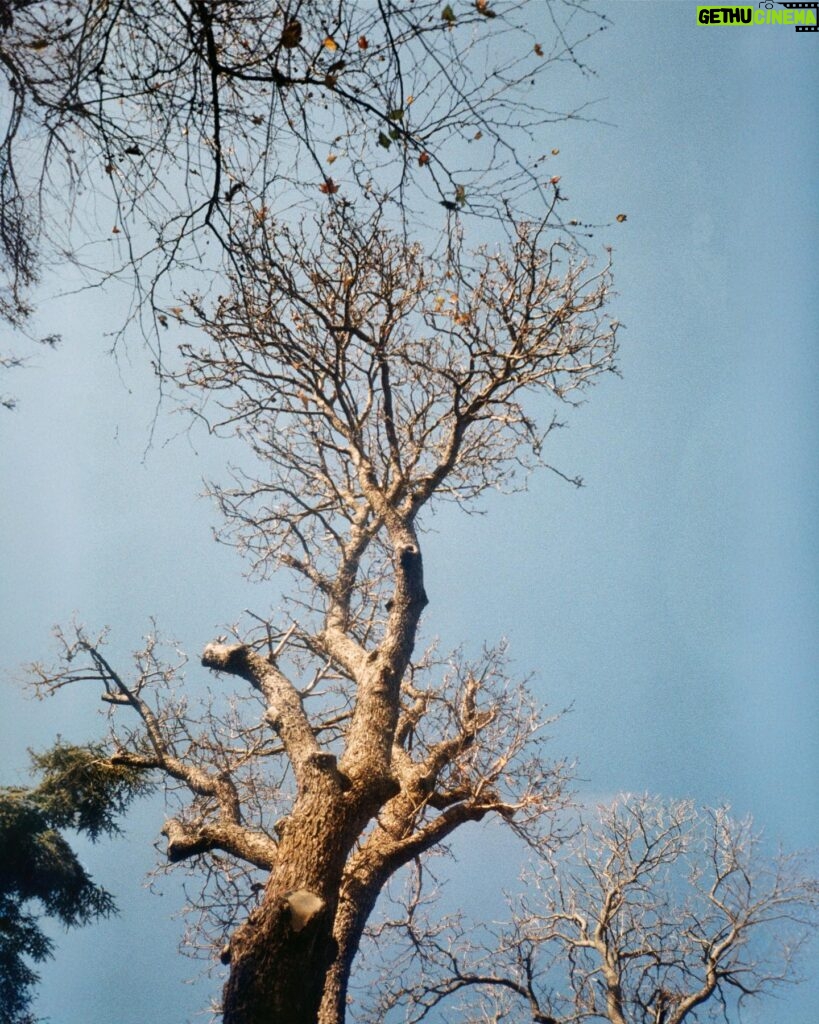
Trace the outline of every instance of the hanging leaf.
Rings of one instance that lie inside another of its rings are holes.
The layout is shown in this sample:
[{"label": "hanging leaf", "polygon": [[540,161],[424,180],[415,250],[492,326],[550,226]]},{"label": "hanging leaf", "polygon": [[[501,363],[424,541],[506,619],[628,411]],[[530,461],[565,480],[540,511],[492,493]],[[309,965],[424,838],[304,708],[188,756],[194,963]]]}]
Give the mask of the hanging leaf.
[{"label": "hanging leaf", "polygon": [[339,191],[339,186],[331,177],[327,177],[323,183],[319,185],[319,189],[323,194],[332,195]]},{"label": "hanging leaf", "polygon": [[454,25],[456,21],[456,17],[450,4],[447,4],[441,12],[441,18],[450,26]]},{"label": "hanging leaf", "polygon": [[550,178],[550,184],[554,185],[556,186],[559,182],[561,180],[561,176],[559,175],[555,175]]},{"label": "hanging leaf", "polygon": [[293,19],[286,24],[284,28],[280,39],[281,45],[287,48],[294,48],[298,46],[302,37],[302,28],[301,24],[297,19]]},{"label": "hanging leaf", "polygon": [[626,221],[627,219],[627,215],[623,213],[621,213],[616,216],[616,220],[618,223],[622,223]]},{"label": "hanging leaf", "polygon": [[327,156],[326,160],[328,164],[331,164],[335,162],[337,158],[336,154],[331,153]]},{"label": "hanging leaf", "polygon": [[560,151],[558,148],[555,148],[551,150],[551,154],[554,156],[558,155]]},{"label": "hanging leaf", "polygon": [[399,121],[403,119],[404,113],[403,108],[395,108],[388,113],[388,119],[394,121]]},{"label": "hanging leaf", "polygon": [[368,48],[369,44],[366,36],[362,35],[358,39],[358,45],[359,49],[364,50]]},{"label": "hanging leaf", "polygon": [[475,139],[473,140],[478,140],[482,139],[483,135],[482,131],[478,130],[473,137]]},{"label": "hanging leaf", "polygon": [[422,152],[418,158],[418,164],[421,166],[427,166],[430,162],[430,155],[426,152]]},{"label": "hanging leaf", "polygon": [[332,36],[328,36],[324,39],[323,44],[325,48],[332,52],[336,51],[338,49],[338,45]]},{"label": "hanging leaf", "polygon": [[458,204],[462,205],[465,203],[466,199],[465,187],[462,185],[457,185],[455,191],[455,198]]},{"label": "hanging leaf", "polygon": [[488,0],[475,0],[475,5],[477,12],[487,18],[496,18],[496,12],[490,9],[488,5]]},{"label": "hanging leaf", "polygon": [[225,191],[224,197],[227,202],[231,202],[241,190],[246,187],[245,183],[241,181],[238,181],[233,183],[229,189]]},{"label": "hanging leaf", "polygon": [[537,43],[534,46],[534,51],[537,56],[542,57],[544,56],[544,52],[541,44]]},{"label": "hanging leaf", "polygon": [[390,137],[383,132],[380,132],[378,138],[378,145],[386,149],[389,149],[392,143]]}]

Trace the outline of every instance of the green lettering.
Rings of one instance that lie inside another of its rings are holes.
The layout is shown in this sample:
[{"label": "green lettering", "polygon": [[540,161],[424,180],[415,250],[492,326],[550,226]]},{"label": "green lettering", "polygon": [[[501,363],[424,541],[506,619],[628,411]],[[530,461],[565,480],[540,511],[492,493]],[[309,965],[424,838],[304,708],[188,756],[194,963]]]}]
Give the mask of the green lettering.
[{"label": "green lettering", "polygon": [[782,12],[784,17],[784,24],[794,24],[794,14],[795,12],[787,10],[787,11]]}]

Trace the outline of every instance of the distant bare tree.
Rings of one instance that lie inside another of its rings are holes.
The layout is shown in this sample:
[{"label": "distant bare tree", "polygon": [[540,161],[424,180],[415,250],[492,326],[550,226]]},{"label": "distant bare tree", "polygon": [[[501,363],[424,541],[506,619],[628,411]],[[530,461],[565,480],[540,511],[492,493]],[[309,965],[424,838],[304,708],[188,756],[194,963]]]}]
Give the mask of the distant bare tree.
[{"label": "distant bare tree", "polygon": [[[612,1024],[699,1024],[706,1021],[731,1021],[745,1003],[768,995],[781,985],[798,980],[798,957],[819,922],[819,885],[804,856],[766,856],[750,820],[735,821],[724,808],[700,811],[689,801],[667,803],[648,797],[625,797],[600,810],[598,819],[582,826],[573,841],[541,863],[528,881],[534,894],[515,901],[511,925],[501,930],[471,928],[457,917],[430,924],[417,887],[395,920],[376,929],[377,942],[403,934],[404,951],[384,969],[371,1019],[421,1021],[443,1002],[456,999],[466,1019],[477,1022],[530,1021],[540,1024],[577,1024],[586,1020]],[[389,1014],[403,1005],[403,1019]]]}]

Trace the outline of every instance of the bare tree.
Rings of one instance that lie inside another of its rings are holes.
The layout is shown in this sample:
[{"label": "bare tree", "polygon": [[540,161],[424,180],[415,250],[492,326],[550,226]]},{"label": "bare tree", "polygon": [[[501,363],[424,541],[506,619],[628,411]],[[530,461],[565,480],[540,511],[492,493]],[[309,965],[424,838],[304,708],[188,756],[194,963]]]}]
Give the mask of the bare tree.
[{"label": "bare tree", "polygon": [[[196,711],[178,690],[184,661],[151,633],[129,673],[110,662],[104,639],[78,627],[58,634],[60,659],[32,670],[42,693],[95,681],[112,713],[111,764],[166,781],[172,808],[163,828],[169,860],[200,871],[204,886],[191,900],[203,916],[195,942],[216,940],[230,969],[222,1010],[227,1023],[342,1021],[350,969],[366,922],[387,879],[467,823],[495,813],[532,844],[547,841],[553,810],[563,805],[567,767],[542,751],[544,719],[525,688],[508,679],[501,651],[442,659],[416,651],[425,593],[419,515],[441,498],[469,507],[488,488],[513,488],[544,460],[543,446],[558,413],[614,366],[617,324],[608,319],[609,269],[593,270],[571,242],[575,226],[562,223],[558,178],[518,145],[553,116],[530,105],[528,87],[547,68],[574,55],[584,3],[544,4],[533,32],[526,4],[342,3],[332,0],[88,4],[72,0],[1,5],[0,67],[10,91],[10,116],[0,150],[1,238],[9,263],[8,307],[19,319],[42,252],[81,263],[97,284],[126,276],[155,347],[158,371],[214,433],[233,433],[247,444],[249,463],[213,487],[233,538],[262,573],[288,572],[294,585],[280,613],[256,612],[202,652],[202,665],[248,686]],[[465,214],[482,216],[494,243],[472,249],[463,235]],[[409,228],[417,216],[435,227],[426,253]],[[158,343],[172,327],[182,332],[178,355]]]},{"label": "bare tree", "polygon": [[677,1024],[734,1019],[741,1006],[797,979],[798,957],[819,920],[819,887],[805,856],[768,855],[750,820],[733,820],[725,808],[698,811],[692,801],[666,802],[646,797],[624,797],[604,808],[556,856],[550,854],[528,878],[530,896],[514,901],[511,924],[503,930],[470,928],[458,918],[429,923],[417,887],[390,926],[383,922],[376,932],[377,941],[403,934],[403,951],[384,973],[384,994],[371,1019],[383,1020],[398,1006],[406,1007],[406,1021],[421,1021],[441,1002],[457,997],[470,1020],[570,1024],[595,1020],[618,1024]]},{"label": "bare tree", "polygon": [[[550,224],[508,221],[506,241],[469,253],[456,237],[436,260],[386,228],[383,199],[364,217],[344,203],[297,229],[263,215],[253,219],[242,239],[243,265],[217,300],[190,294],[174,316],[199,339],[181,345],[182,361],[173,378],[214,431],[231,431],[247,442],[253,462],[228,488],[215,487],[232,536],[253,555],[258,571],[288,571],[295,581],[281,618],[204,648],[202,665],[245,682],[257,699],[207,711],[201,729],[194,730],[190,708],[153,694],[176,674],[152,639],[129,676],[110,665],[101,643],[80,630],[61,637],[63,656],[55,668],[34,668],[42,691],[95,679],[106,702],[133,721],[114,725],[112,764],[164,775],[187,801],[164,824],[170,861],[194,861],[226,876],[217,904],[231,891],[239,897],[223,924],[233,929],[222,955],[231,968],[224,996],[224,1019],[228,1023],[342,1021],[349,973],[367,919],[388,877],[469,822],[494,812],[531,843],[545,841],[552,811],[563,805],[566,767],[546,760],[539,735],[544,723],[526,690],[508,680],[501,652],[489,651],[473,662],[451,657],[446,668],[415,653],[419,621],[426,604],[418,515],[443,497],[469,507],[488,487],[515,487],[518,474],[543,463],[543,441],[556,423],[554,407],[571,402],[613,365],[617,330],[606,314],[609,270],[594,271],[564,243],[550,239]],[[246,913],[254,879],[235,864],[265,873],[257,905]]]},{"label": "bare tree", "polygon": [[[569,769],[544,751],[545,718],[525,686],[509,679],[502,648],[472,658],[418,651],[419,623],[427,603],[422,556],[422,515],[443,498],[469,509],[487,489],[512,489],[546,461],[543,444],[567,407],[615,364],[617,323],[608,318],[609,269],[594,270],[570,240],[580,225],[562,220],[559,178],[517,143],[555,116],[529,105],[527,86],[551,64],[575,57],[583,2],[538,5],[544,19],[531,27],[530,5],[473,3],[208,0],[164,3],[0,0],[0,67],[11,97],[0,153],[0,241],[9,269],[0,314],[21,323],[40,258],[74,260],[98,283],[126,276],[155,347],[158,371],[213,433],[235,435],[246,444],[248,463],[212,486],[225,518],[225,535],[249,555],[258,574],[288,573],[293,585],[281,610],[255,612],[203,649],[202,666],[236,680],[197,709],[182,689],[184,658],[152,632],[127,671],[110,661],[104,638],[79,627],[58,632],[59,659],[32,669],[41,693],[92,683],[111,712],[110,756],[102,768],[165,783],[167,858],[195,875],[193,943],[218,948],[229,969],[222,1010],[226,1024],[341,1024],[352,964],[377,899],[389,879],[445,842],[461,826],[493,814],[541,852],[550,849]],[[741,983],[741,964],[725,974],[728,954],[743,947],[717,921],[722,892],[741,892],[739,868],[721,876],[696,921],[707,974],[696,989],[696,963],[662,930],[645,961],[615,945],[628,877],[610,880],[589,852],[581,864],[603,885],[603,926],[588,907],[558,926],[573,891],[592,899],[594,887],[551,890],[544,913],[523,907],[494,955],[508,973],[457,975],[438,990],[421,985],[418,1014],[456,989],[491,984],[524,999],[540,1024],[598,1016],[622,1024],[641,998],[653,1024],[677,1022]],[[539,994],[534,958],[551,945],[571,968],[567,995]],[[427,932],[422,962],[461,970],[463,955]],[[475,249],[465,236],[466,214],[481,215],[492,241]],[[426,252],[411,230],[415,217],[436,228]],[[631,889],[654,882],[652,845]],[[783,880],[777,889],[787,910],[806,905]],[[172,327],[182,333],[177,357],[158,344]],[[648,808],[637,808],[638,840],[654,827]],[[634,997],[623,974],[631,962],[643,964]],[[683,811],[659,846],[687,830]],[[777,977],[770,973],[747,987],[749,995]]]}]

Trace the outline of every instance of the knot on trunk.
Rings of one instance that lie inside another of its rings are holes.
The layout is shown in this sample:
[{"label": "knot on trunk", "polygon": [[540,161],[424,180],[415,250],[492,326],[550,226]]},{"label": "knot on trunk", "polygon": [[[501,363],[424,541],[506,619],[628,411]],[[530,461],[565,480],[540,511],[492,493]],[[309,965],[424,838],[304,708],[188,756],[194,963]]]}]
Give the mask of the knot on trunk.
[{"label": "knot on trunk", "polygon": [[428,604],[428,598],[423,586],[423,566],[420,548],[415,543],[407,542],[396,547],[395,552],[396,567],[404,581],[398,584],[396,591],[387,604],[387,610],[392,611],[398,603],[405,608],[415,607],[422,609]]},{"label": "knot on trunk", "polygon": [[297,933],[302,931],[325,907],[325,901],[312,891],[305,889],[300,889],[285,894],[283,899],[289,910],[290,916],[290,924],[293,931]]},{"label": "knot on trunk", "polygon": [[400,565],[406,571],[411,568],[414,560],[419,554],[418,548],[413,544],[406,544],[399,549],[398,554]]}]

